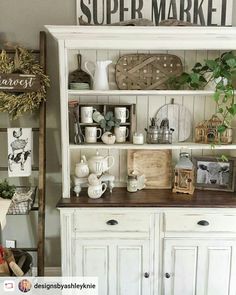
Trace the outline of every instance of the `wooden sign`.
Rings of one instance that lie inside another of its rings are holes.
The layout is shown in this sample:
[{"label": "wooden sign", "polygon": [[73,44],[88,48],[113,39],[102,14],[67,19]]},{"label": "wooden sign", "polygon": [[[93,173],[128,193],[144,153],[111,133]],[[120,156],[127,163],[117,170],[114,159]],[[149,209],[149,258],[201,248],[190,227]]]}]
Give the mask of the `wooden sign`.
[{"label": "wooden sign", "polygon": [[1,74],[0,72],[0,91],[13,92],[34,92],[39,90],[40,88],[40,80],[36,75],[16,74]]},{"label": "wooden sign", "polygon": [[101,25],[110,24],[126,20],[141,18],[146,18],[153,21],[155,25],[158,25],[161,21],[169,19],[176,19],[189,22],[203,26],[228,26],[232,25],[233,0],[77,0],[77,23],[79,17],[83,16],[83,20],[90,24]]}]

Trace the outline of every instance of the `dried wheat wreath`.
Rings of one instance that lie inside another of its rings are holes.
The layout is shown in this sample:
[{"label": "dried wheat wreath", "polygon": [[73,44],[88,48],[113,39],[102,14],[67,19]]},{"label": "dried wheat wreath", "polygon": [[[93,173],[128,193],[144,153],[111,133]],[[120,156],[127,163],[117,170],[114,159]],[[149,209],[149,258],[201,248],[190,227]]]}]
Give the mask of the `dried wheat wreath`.
[{"label": "dried wheat wreath", "polygon": [[34,111],[39,108],[40,103],[46,99],[46,87],[49,86],[49,77],[45,75],[42,68],[30,52],[23,48],[17,47],[14,59],[12,59],[3,49],[0,55],[0,73],[8,74],[15,73],[30,74],[39,76],[41,86],[37,92],[17,93],[12,93],[5,91],[0,91],[0,112],[8,112],[12,119],[16,119],[24,113],[30,111]]}]

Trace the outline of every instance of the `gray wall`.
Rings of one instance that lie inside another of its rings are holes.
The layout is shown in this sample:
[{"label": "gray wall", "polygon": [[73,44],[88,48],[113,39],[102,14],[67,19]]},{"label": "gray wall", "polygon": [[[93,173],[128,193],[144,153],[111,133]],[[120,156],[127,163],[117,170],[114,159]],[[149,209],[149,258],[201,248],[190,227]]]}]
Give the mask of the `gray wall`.
[{"label": "gray wall", "polygon": [[[48,92],[47,113],[47,184],[46,229],[46,266],[60,266],[59,215],[56,206],[61,190],[60,142],[59,97],[58,72],[58,67],[57,46],[52,38],[48,35],[48,46],[47,63],[48,73],[51,79],[51,86]],[[44,24],[59,25],[71,25],[76,23],[75,10],[75,0],[22,0],[18,1],[14,0],[0,0],[0,48],[7,40],[12,44],[17,43],[21,44],[28,48],[38,48],[38,35],[39,31],[44,29]],[[17,240],[18,247],[25,246],[33,246],[36,240],[35,226],[37,221],[35,214],[31,213],[28,217],[7,217],[7,225],[2,235],[2,243],[7,239],[12,239]],[[18,121],[14,122],[10,122],[7,116],[0,114],[0,127],[17,126],[37,126],[37,115],[29,115]],[[0,161],[3,162],[6,154],[6,143],[2,144],[7,138],[0,138]],[[31,178],[36,182],[36,174]],[[0,174],[0,179],[7,175]],[[26,183],[21,181],[20,185]],[[234,10],[236,13],[236,4]],[[233,22],[236,23],[236,17]]]}]

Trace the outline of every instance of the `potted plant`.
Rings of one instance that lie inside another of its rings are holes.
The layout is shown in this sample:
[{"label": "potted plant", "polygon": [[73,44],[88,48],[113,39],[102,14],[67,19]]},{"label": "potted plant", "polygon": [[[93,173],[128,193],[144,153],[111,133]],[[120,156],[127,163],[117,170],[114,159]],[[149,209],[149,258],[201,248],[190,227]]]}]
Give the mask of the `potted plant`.
[{"label": "potted plant", "polygon": [[13,196],[15,192],[16,188],[14,185],[9,185],[8,181],[6,179],[1,182],[0,183],[0,198],[7,199],[12,199]]},{"label": "potted plant", "polygon": [[115,117],[113,112],[112,111],[108,111],[104,116],[104,118],[100,121],[99,122],[101,128],[105,130],[105,132],[102,136],[102,141],[106,144],[114,144],[116,139],[115,135],[111,132],[114,128],[115,127],[119,127],[121,122],[121,120],[116,118]]},{"label": "potted plant", "polygon": [[226,52],[219,57],[215,59],[210,60],[206,60],[203,64],[197,62],[190,73],[184,72],[180,77],[174,77],[170,78],[169,83],[170,87],[176,89],[182,89],[186,86],[191,89],[197,90],[198,89],[204,89],[208,84],[212,82],[215,88],[213,98],[216,103],[217,107],[216,114],[221,118],[222,124],[218,128],[218,133],[223,133],[226,129],[230,127],[232,119],[236,116],[236,106],[234,94],[234,87],[233,82],[236,76],[236,55],[232,52]]}]

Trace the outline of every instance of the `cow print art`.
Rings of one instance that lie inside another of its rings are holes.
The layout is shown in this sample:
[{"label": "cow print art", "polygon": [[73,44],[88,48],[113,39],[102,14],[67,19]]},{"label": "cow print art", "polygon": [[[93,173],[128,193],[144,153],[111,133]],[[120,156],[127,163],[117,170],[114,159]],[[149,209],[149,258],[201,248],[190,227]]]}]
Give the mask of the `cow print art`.
[{"label": "cow print art", "polygon": [[224,162],[219,161],[215,158],[210,159],[209,157],[204,159],[204,157],[200,157],[194,159],[196,170],[196,188],[205,189],[219,190],[228,191],[232,191],[234,190],[235,168],[234,170],[235,162],[235,158],[229,157],[229,160]]},{"label": "cow print art", "polygon": [[31,161],[32,139],[32,128],[8,128],[8,177],[27,177],[31,175],[31,165],[32,165]]}]

